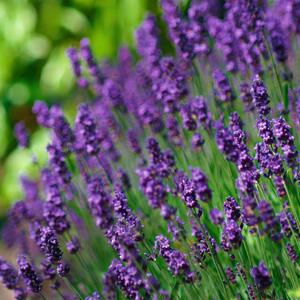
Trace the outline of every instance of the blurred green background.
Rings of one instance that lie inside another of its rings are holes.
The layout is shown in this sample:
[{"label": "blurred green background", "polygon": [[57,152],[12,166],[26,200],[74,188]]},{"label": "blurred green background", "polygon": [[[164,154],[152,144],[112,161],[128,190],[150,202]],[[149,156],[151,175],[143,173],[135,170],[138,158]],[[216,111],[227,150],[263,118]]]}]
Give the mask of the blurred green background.
[{"label": "blurred green background", "polygon": [[65,53],[66,48],[70,46],[77,46],[82,37],[89,37],[94,52],[98,58],[104,58],[112,59],[116,58],[119,46],[126,44],[134,48],[134,31],[143,18],[147,10],[157,13],[157,0],[74,0],[70,1],[54,0],[0,0],[0,217],[4,215],[9,204],[21,197],[18,181],[19,176],[23,174],[33,174],[37,171],[31,162],[32,153],[28,150],[23,150],[16,147],[16,142],[13,135],[13,127],[16,122],[23,120],[32,134],[31,142],[33,153],[38,156],[39,161],[46,161],[46,154],[44,149],[48,139],[46,131],[37,128],[31,109],[33,102],[37,99],[42,99],[50,103],[61,103],[67,113],[74,109],[74,100],[76,91],[70,65]]}]

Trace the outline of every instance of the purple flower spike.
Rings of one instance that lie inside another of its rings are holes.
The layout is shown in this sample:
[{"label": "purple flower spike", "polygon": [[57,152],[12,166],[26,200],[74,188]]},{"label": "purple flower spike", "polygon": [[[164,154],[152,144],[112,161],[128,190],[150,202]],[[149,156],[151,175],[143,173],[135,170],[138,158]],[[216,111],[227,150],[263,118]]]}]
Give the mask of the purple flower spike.
[{"label": "purple flower spike", "polygon": [[249,84],[244,82],[245,83],[241,83],[240,88],[240,97],[244,105],[244,109],[246,112],[250,111],[250,112],[254,111],[255,107],[254,106],[252,95],[251,93]]},{"label": "purple flower spike", "polygon": [[103,180],[98,176],[92,176],[88,181],[87,187],[88,195],[88,200],[90,207],[92,213],[95,219],[96,223],[101,229],[105,230],[109,228],[113,221],[113,209],[110,196],[106,191],[103,184]]},{"label": "purple flower spike", "polygon": [[253,79],[251,88],[251,92],[253,99],[254,104],[257,112],[260,116],[266,116],[268,115],[270,111],[269,102],[269,96],[266,88],[259,75],[255,75],[254,79]]},{"label": "purple flower spike", "polygon": [[234,137],[230,130],[223,125],[219,120],[216,124],[216,140],[219,150],[223,153],[224,153],[227,159],[233,162],[237,162],[239,156],[239,152],[237,147],[234,141]]},{"label": "purple flower spike", "polygon": [[283,63],[287,60],[288,54],[288,50],[285,42],[287,38],[279,21],[274,18],[270,17],[267,23],[267,26],[270,33],[270,39],[273,50],[275,52],[276,58],[278,62],[283,62]]},{"label": "purple flower spike", "polygon": [[49,169],[44,169],[41,174],[42,178],[43,185],[46,193],[46,201],[43,208],[43,215],[49,227],[53,229],[57,234],[61,234],[70,229],[70,224],[67,218],[59,186],[56,181],[56,179]]},{"label": "purple flower spike", "polygon": [[75,236],[74,237],[73,236],[69,242],[67,242],[66,247],[69,253],[71,254],[75,254],[80,250],[81,246],[79,239]]},{"label": "purple flower spike", "polygon": [[213,74],[213,76],[215,83],[217,93],[216,95],[219,101],[226,103],[232,102],[235,98],[233,91],[230,85],[228,80],[224,74],[220,70],[216,70]]},{"label": "purple flower spike", "polygon": [[199,133],[195,133],[192,137],[191,145],[193,150],[194,151],[198,151],[205,142],[201,134]]},{"label": "purple flower spike", "polygon": [[53,106],[50,111],[51,117],[50,121],[50,125],[53,131],[55,136],[54,141],[59,145],[61,149],[67,151],[67,152],[72,151],[73,151],[74,147],[75,137],[73,132],[68,121],[67,120],[62,111],[58,106]]},{"label": "purple flower spike", "polygon": [[122,290],[129,299],[140,299],[140,291],[145,290],[145,284],[141,274],[134,264],[129,264],[125,266],[118,259],[114,259],[109,267],[108,273],[115,285],[115,284],[122,289]]},{"label": "purple flower spike", "polygon": [[25,290],[24,289],[19,287],[20,288],[16,288],[14,291],[14,294],[15,300],[25,300],[27,298],[27,294]]},{"label": "purple flower spike", "polygon": [[174,145],[179,146],[182,144],[182,137],[180,132],[179,125],[177,120],[173,115],[169,114],[168,115],[166,122],[166,127],[168,131],[167,133],[169,138],[170,142],[174,143]]},{"label": "purple flower spike", "polygon": [[88,81],[82,76],[82,72],[81,67],[80,60],[78,52],[75,48],[68,48],[66,52],[71,64],[73,72],[77,80],[78,85],[82,88],[86,88],[88,85]]},{"label": "purple flower spike", "polygon": [[71,175],[67,167],[65,160],[64,154],[55,144],[51,144],[47,146],[47,150],[49,155],[49,161],[51,169],[53,173],[56,177],[59,183],[63,185],[67,185],[70,183],[71,179]]},{"label": "purple flower spike", "polygon": [[258,209],[260,214],[260,218],[264,225],[264,232],[269,234],[271,238],[275,241],[276,241],[280,240],[282,236],[280,230],[280,224],[278,218],[275,214],[273,209],[270,203],[266,201],[262,200],[264,201],[260,201],[258,205]]},{"label": "purple flower spike", "polygon": [[261,261],[257,267],[252,268],[250,274],[253,279],[259,290],[263,290],[267,288],[272,284],[272,280],[269,274],[269,272],[267,268],[264,263],[264,262]]},{"label": "purple flower spike", "polygon": [[223,223],[224,219],[223,213],[219,210],[217,208],[213,208],[210,212],[210,217],[211,219],[214,224],[219,225]]},{"label": "purple flower spike", "polygon": [[292,244],[288,243],[287,242],[286,249],[289,256],[292,261],[292,262],[296,263],[298,259],[298,256],[294,246]]},{"label": "purple flower spike", "polygon": [[295,139],[291,132],[291,128],[288,123],[287,123],[283,117],[276,119],[273,120],[274,134],[275,135],[279,145],[281,147],[287,163],[289,167],[294,168],[298,166],[297,158],[298,156],[298,152],[295,147],[294,141]]},{"label": "purple flower spike", "polygon": [[86,63],[88,67],[90,75],[92,76],[95,81],[94,87],[97,94],[101,93],[101,87],[103,83],[104,79],[102,74],[93,54],[91,49],[89,39],[85,38],[80,41],[80,52],[81,56]]},{"label": "purple flower spike", "polygon": [[15,125],[14,132],[17,139],[20,147],[25,148],[27,148],[29,145],[29,138],[27,130],[23,122],[20,122]]},{"label": "purple flower spike", "polygon": [[95,155],[99,152],[100,148],[100,144],[97,127],[95,122],[92,116],[91,108],[86,104],[81,104],[78,110],[78,114],[77,114],[75,127],[76,137],[77,149],[86,151],[86,153],[90,154]]},{"label": "purple flower spike", "polygon": [[194,279],[194,274],[195,273],[191,272],[190,267],[187,262],[183,253],[180,252],[171,248],[170,243],[170,241],[162,235],[158,235],[160,236],[156,236],[155,243],[155,248],[158,252],[166,261],[171,272],[176,276],[183,276],[184,279],[188,282],[192,282]]},{"label": "purple flower spike", "polygon": [[61,263],[58,263],[56,270],[58,275],[62,277],[66,277],[70,272],[70,265],[68,263],[64,262],[59,262]]},{"label": "purple flower spike", "polygon": [[16,289],[18,284],[19,279],[18,278],[18,274],[14,267],[1,257],[0,258],[0,279],[4,286],[9,289]]},{"label": "purple flower spike", "polygon": [[205,175],[200,169],[194,168],[192,170],[192,180],[196,194],[197,198],[204,202],[208,202],[210,201],[212,197],[212,193],[208,185],[206,176]]},{"label": "purple flower spike", "polygon": [[224,203],[224,209],[226,216],[228,219],[232,219],[236,221],[238,220],[241,214],[241,212],[240,207],[236,201],[233,197],[229,196],[230,197],[227,197]]},{"label": "purple flower spike", "polygon": [[47,227],[43,227],[40,231],[40,232],[37,237],[36,235],[37,243],[38,245],[45,254],[46,258],[48,258],[52,263],[60,261],[62,257],[63,253],[60,248],[60,246],[57,238],[54,231],[51,228]]},{"label": "purple flower spike", "polygon": [[222,239],[221,243],[223,248],[225,251],[229,251],[233,248],[239,248],[242,242],[243,238],[242,234],[241,233],[241,229],[238,225],[234,220],[229,220],[225,223],[224,228],[222,234]]},{"label": "purple flower spike", "polygon": [[46,128],[49,128],[50,126],[50,120],[51,120],[50,116],[50,112],[45,102],[37,100],[34,104],[32,110],[35,115],[36,115],[37,121],[38,124]]},{"label": "purple flower spike", "polygon": [[29,263],[25,255],[19,255],[18,260],[19,272],[23,279],[25,284],[30,291],[34,293],[38,293],[41,292],[42,288],[42,280],[35,270],[34,266]]},{"label": "purple flower spike", "polygon": [[270,145],[274,144],[275,142],[275,137],[274,137],[271,124],[269,120],[265,118],[261,117],[259,117],[257,121],[257,127],[259,134],[260,138],[261,137],[265,144]]},{"label": "purple flower spike", "polygon": [[139,154],[140,154],[142,150],[141,149],[138,139],[138,137],[137,132],[136,132],[132,129],[131,128],[128,132],[127,136],[128,138],[128,144],[130,148],[134,153]]},{"label": "purple flower spike", "polygon": [[236,276],[230,267],[226,267],[225,272],[227,277],[232,284],[236,284]]}]

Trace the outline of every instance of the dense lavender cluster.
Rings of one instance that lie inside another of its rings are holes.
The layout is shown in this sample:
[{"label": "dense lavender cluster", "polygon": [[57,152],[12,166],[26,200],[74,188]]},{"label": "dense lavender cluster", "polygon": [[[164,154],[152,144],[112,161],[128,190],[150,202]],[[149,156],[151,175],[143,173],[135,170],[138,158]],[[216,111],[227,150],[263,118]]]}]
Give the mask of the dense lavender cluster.
[{"label": "dense lavender cluster", "polygon": [[[84,89],[82,103],[78,107],[75,120],[68,120],[59,105],[48,106],[44,101],[36,101],[32,110],[36,117],[37,124],[49,130],[48,162],[35,162],[34,172],[21,180],[23,195],[10,209],[2,238],[14,257],[18,253],[15,265],[0,257],[0,280],[5,287],[13,291],[17,300],[35,297],[96,300],[103,299],[292,299],[299,291],[299,184],[300,180],[299,141],[300,108],[297,47],[300,29],[299,1],[236,1],[189,1],[161,0],[162,19],[148,13],[136,33],[137,52],[133,56],[128,48],[121,48],[116,62],[98,62],[87,39],[82,40],[78,49],[72,47],[67,50],[78,89]],[[22,122],[15,127],[15,136],[22,151],[30,151],[30,135]],[[174,47],[164,47],[165,31],[159,24],[165,22],[168,40]]]}]

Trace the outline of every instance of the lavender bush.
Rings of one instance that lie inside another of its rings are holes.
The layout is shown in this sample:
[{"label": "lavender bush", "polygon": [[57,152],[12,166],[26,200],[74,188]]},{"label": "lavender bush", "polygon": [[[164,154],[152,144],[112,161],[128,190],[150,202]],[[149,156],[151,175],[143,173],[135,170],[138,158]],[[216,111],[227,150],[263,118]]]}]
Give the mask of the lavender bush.
[{"label": "lavender bush", "polygon": [[[45,167],[35,162],[40,174],[39,178],[21,178],[24,197],[10,209],[3,237],[8,247],[18,249],[19,256],[15,265],[0,258],[0,279],[7,288],[14,291],[16,299],[39,297],[49,299],[268,299],[293,299],[300,287],[299,259],[300,171],[298,150],[299,144],[299,76],[296,66],[299,58],[300,6],[297,0],[276,1],[270,7],[266,1],[228,0],[223,8],[218,1],[189,1],[185,6],[170,0],[161,0],[161,5],[170,40],[174,45],[175,55],[165,56],[160,44],[160,34],[156,18],[149,14],[137,30],[136,39],[139,60],[134,60],[127,48],[121,48],[117,64],[98,63],[87,39],[82,40],[80,47],[67,50],[80,91],[87,99],[78,108],[74,124],[69,124],[62,110],[56,106],[49,108],[40,100],[32,107],[38,123],[49,130],[51,142],[47,148],[49,160]],[[18,124],[15,131],[20,147],[30,148],[30,137],[22,123]]]}]

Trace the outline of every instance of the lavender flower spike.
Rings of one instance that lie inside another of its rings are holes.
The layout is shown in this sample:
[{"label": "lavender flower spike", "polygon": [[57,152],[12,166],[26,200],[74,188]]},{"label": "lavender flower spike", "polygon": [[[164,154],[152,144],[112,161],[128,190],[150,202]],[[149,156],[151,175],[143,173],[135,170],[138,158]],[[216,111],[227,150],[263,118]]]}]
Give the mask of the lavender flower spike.
[{"label": "lavender flower spike", "polygon": [[20,122],[16,124],[14,129],[15,135],[18,141],[20,147],[25,148],[29,146],[29,139],[27,130],[23,122]]},{"label": "lavender flower spike", "polygon": [[269,272],[267,268],[264,263],[264,262],[261,261],[257,267],[252,268],[250,274],[253,279],[259,290],[263,290],[267,288],[271,285],[272,281],[271,276],[270,278]]},{"label": "lavender flower spike", "polygon": [[25,255],[19,255],[18,260],[19,272],[23,279],[25,284],[30,291],[34,293],[40,293],[42,289],[42,280],[36,271],[33,265],[29,263]]},{"label": "lavender flower spike", "polygon": [[18,274],[14,267],[1,257],[0,258],[0,279],[6,288],[11,289],[16,289],[19,280],[18,278]]},{"label": "lavender flower spike", "polygon": [[253,80],[251,88],[251,92],[253,99],[253,100],[257,113],[262,116],[266,116],[268,115],[270,111],[269,102],[269,96],[266,88],[259,75],[255,75],[254,79]]}]

